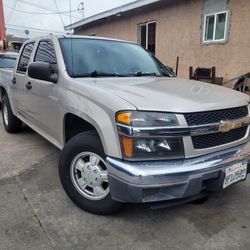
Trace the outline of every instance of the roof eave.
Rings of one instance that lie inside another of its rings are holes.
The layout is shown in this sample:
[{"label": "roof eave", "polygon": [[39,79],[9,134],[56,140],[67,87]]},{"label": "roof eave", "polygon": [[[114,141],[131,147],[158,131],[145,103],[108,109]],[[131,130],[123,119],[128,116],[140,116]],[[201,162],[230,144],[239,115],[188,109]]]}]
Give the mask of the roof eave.
[{"label": "roof eave", "polygon": [[134,2],[106,11],[87,18],[74,23],[69,25],[65,26],[65,30],[69,30],[77,28],[80,26],[83,26],[104,18],[115,16],[122,13],[140,8],[153,3],[159,2],[162,0],[139,0]]}]

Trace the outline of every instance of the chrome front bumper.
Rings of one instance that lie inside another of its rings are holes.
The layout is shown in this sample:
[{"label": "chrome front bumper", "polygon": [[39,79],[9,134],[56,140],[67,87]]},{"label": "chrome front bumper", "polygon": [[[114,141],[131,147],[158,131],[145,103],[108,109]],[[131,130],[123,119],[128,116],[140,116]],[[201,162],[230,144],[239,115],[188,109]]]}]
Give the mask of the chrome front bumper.
[{"label": "chrome front bumper", "polygon": [[111,195],[113,199],[125,202],[146,202],[159,201],[184,198],[199,194],[202,191],[206,189],[211,190],[215,190],[219,189],[224,178],[224,171],[226,167],[238,162],[250,160],[250,143],[249,143],[211,154],[190,159],[178,160],[143,162],[131,162],[119,160],[109,157],[107,159],[108,175]]}]

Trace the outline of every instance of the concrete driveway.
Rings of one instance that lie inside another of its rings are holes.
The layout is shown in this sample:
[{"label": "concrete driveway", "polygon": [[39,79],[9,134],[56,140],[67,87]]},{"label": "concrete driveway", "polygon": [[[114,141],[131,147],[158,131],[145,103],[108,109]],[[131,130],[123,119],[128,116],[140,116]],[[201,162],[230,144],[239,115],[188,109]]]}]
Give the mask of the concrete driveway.
[{"label": "concrete driveway", "polygon": [[214,194],[207,202],[201,205],[188,204],[177,207],[154,211],[143,205],[126,205],[122,211],[116,215],[104,217],[90,214],[79,209],[67,198],[59,182],[57,167],[59,152],[42,138],[27,128],[22,133],[15,135],[6,134],[0,118],[0,139],[1,143],[0,158],[0,249],[16,249],[20,250],[39,249],[109,249],[198,249],[250,249],[250,178],[245,182],[234,186],[223,192]]}]

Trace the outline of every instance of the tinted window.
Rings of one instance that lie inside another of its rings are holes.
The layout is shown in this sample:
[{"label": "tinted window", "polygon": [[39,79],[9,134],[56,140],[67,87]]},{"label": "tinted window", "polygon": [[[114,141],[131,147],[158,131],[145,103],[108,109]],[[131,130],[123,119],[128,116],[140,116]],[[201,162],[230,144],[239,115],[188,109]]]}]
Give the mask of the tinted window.
[{"label": "tinted window", "polygon": [[16,58],[12,57],[4,56],[0,56],[0,68],[14,68],[16,60]]},{"label": "tinted window", "polygon": [[57,71],[57,67],[56,64],[57,64],[56,60],[56,56],[52,41],[41,41],[39,44],[34,61],[37,62],[47,62],[51,64],[52,69],[54,72]]},{"label": "tinted window", "polygon": [[56,57],[53,45],[51,41],[41,41],[39,44],[39,46],[36,53],[35,60],[33,61],[38,62],[43,62],[56,63]]},{"label": "tinted window", "polygon": [[20,57],[19,64],[17,70],[17,71],[26,72],[27,70],[27,68],[29,61],[34,45],[34,43],[28,43],[30,44],[26,44],[22,52],[21,59]]}]

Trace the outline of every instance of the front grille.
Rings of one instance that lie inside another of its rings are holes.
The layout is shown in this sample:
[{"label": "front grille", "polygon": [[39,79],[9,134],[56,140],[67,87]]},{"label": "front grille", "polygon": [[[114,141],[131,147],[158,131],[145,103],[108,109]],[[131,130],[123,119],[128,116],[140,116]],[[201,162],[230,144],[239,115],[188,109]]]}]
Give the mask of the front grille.
[{"label": "front grille", "polygon": [[184,114],[186,121],[189,126],[196,125],[201,125],[206,124],[215,123],[223,121],[239,119],[248,115],[248,109],[247,105],[242,107],[234,108],[221,110],[192,113],[188,113]]},{"label": "front grille", "polygon": [[244,137],[245,137],[247,130],[247,126],[232,130],[228,132],[222,133],[221,132],[217,133],[204,135],[194,136],[192,138],[193,145],[195,149],[203,149],[218,146],[228,143],[236,141],[241,139]]}]

